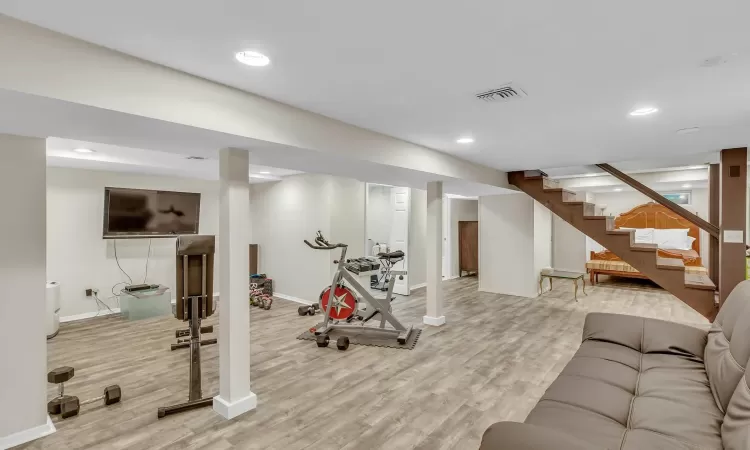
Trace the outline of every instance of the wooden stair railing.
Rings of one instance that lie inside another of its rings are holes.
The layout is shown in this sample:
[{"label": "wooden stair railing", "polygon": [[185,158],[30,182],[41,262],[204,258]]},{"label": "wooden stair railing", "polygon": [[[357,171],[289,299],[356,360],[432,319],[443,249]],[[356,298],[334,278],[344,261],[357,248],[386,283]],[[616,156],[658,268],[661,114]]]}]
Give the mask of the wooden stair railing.
[{"label": "wooden stair railing", "polygon": [[613,221],[605,216],[595,216],[595,204],[575,200],[576,193],[554,186],[541,171],[529,171],[525,172],[512,172],[508,174],[509,183],[515,186],[549,209],[558,216],[605,247],[631,266],[711,321],[714,319],[718,310],[714,300],[715,286],[707,275],[693,274],[686,273],[683,261],[657,257],[657,246],[653,244],[636,244],[634,238],[634,230],[615,230]]},{"label": "wooden stair railing", "polygon": [[596,166],[650,198],[660,204],[707,232],[712,236],[719,239],[719,227],[705,220],[674,202],[666,198],[650,188],[608,164],[596,164]]}]

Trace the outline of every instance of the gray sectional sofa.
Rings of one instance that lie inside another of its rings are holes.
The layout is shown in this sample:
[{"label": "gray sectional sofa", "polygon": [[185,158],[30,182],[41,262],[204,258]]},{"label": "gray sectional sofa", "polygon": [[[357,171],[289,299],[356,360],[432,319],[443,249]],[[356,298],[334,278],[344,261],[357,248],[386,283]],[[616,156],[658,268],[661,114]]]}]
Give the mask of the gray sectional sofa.
[{"label": "gray sectional sofa", "polygon": [[624,315],[593,313],[586,317],[581,346],[523,423],[502,422],[491,425],[484,434],[480,450],[603,450],[646,450],[650,449],[669,450],[750,450],[750,374],[746,374],[750,355],[750,281],[744,281],[733,290],[709,331],[675,323]]}]

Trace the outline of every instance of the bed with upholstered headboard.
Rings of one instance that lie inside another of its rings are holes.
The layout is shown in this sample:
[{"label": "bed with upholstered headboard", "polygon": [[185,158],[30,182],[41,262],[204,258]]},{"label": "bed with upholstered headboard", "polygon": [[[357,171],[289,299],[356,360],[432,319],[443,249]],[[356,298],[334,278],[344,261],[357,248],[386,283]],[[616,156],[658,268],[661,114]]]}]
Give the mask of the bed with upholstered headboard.
[{"label": "bed with upholstered headboard", "polygon": [[[637,238],[644,237],[646,240],[650,230],[682,230],[687,229],[687,238],[692,238],[692,242],[686,242],[685,246],[681,248],[661,248],[657,250],[658,257],[680,259],[684,262],[686,273],[706,273],[707,269],[703,266],[700,254],[700,228],[660,204],[651,202],[636,207],[614,218],[614,228],[623,229],[628,228],[635,229]],[[586,265],[592,285],[597,282],[599,274],[633,278],[648,278],[608,250],[591,251],[589,260]],[[669,247],[679,247],[682,245],[665,245]],[[661,231],[661,235],[669,232]]]}]

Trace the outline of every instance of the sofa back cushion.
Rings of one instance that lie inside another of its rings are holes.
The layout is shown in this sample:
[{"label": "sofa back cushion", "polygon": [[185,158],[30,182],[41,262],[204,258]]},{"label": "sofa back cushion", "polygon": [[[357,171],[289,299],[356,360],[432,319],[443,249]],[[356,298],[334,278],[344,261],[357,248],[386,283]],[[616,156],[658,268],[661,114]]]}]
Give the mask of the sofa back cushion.
[{"label": "sofa back cushion", "polygon": [[750,356],[750,281],[743,281],[731,292],[709,331],[707,344],[705,348],[704,358],[710,386],[718,407],[726,413],[729,402],[745,372]]}]

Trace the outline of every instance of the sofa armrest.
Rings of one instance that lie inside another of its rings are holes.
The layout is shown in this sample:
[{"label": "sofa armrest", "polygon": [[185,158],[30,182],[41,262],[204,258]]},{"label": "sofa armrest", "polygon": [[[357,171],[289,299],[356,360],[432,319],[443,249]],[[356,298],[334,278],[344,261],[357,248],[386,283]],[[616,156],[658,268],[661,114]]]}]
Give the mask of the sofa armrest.
[{"label": "sofa armrest", "polygon": [[479,450],[603,450],[579,439],[556,430],[526,423],[508,422],[499,422],[490,426],[484,433]]},{"label": "sofa armrest", "polygon": [[648,318],[618,314],[600,313],[591,313],[586,316],[583,332],[583,341],[590,340],[603,341],[622,345],[643,353],[663,353],[697,357],[702,360],[707,339],[707,330],[677,323]]}]

